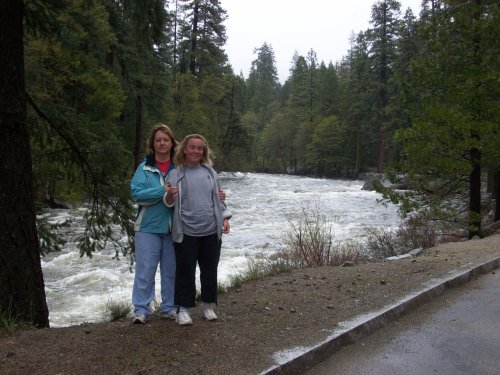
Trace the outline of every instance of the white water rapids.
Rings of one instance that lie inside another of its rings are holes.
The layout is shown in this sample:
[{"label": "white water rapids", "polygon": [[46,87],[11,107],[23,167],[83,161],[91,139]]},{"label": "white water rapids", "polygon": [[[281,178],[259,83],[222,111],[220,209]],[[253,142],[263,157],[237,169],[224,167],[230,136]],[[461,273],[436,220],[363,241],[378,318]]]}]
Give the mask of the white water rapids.
[{"label": "white water rapids", "polygon": [[[400,224],[396,206],[390,205],[386,207],[378,203],[379,193],[361,190],[364,181],[353,181],[251,173],[220,173],[221,183],[227,194],[226,202],[233,214],[230,234],[224,235],[219,270],[219,282],[224,283],[230,275],[235,275],[245,270],[250,256],[262,253],[269,254],[276,251],[287,228],[287,214],[301,209],[301,205],[310,202],[314,205],[318,205],[332,226],[335,241],[340,242],[359,239],[365,226],[396,227]],[[129,261],[123,257],[119,260],[112,259],[115,253],[113,249],[100,253],[95,253],[92,258],[81,257],[73,239],[83,231],[82,217],[83,209],[50,210],[51,221],[70,219],[72,224],[66,234],[68,242],[64,246],[62,252],[52,253],[42,258],[42,263],[51,327],[58,327],[90,322],[102,321],[107,301],[130,301],[134,274],[129,271]],[[159,297],[159,276],[158,272],[156,286]]]}]

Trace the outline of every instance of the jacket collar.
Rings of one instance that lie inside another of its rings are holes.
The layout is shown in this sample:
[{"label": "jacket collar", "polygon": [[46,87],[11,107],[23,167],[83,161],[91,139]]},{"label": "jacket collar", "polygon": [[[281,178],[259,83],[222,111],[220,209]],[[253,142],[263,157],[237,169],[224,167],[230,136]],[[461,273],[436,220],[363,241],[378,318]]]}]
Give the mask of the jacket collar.
[{"label": "jacket collar", "polygon": [[154,155],[148,154],[147,154],[145,158],[145,165],[147,166],[154,167],[156,163],[155,164],[155,160]]}]

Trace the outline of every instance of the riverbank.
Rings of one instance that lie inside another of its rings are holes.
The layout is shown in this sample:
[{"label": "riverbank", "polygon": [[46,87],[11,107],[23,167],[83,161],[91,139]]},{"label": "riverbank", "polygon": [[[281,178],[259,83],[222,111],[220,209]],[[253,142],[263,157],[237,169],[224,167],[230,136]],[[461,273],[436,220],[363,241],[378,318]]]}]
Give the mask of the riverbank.
[{"label": "riverbank", "polygon": [[[298,221],[301,216],[298,206],[308,208],[321,207],[321,213],[330,222],[335,244],[362,240],[365,228],[396,228],[402,224],[396,206],[391,204],[387,206],[378,203],[379,193],[361,190],[362,181],[322,179],[283,175],[272,175],[256,173],[223,173],[221,179],[222,185],[226,191],[228,204],[234,216],[231,220],[231,234],[223,236],[219,274],[219,282],[228,285],[231,277],[247,270],[249,259],[262,255],[267,258],[281,247],[283,237],[289,230],[288,221],[293,213]],[[130,298],[135,273],[130,272],[130,259],[121,255],[117,261],[114,247],[108,246],[104,251],[93,253],[92,258],[81,257],[76,240],[85,229],[85,207],[76,207],[70,210],[51,210],[47,212],[50,222],[70,222],[58,234],[67,241],[61,252],[49,253],[41,259],[51,323],[55,326],[60,327],[88,322],[96,322],[102,319],[105,303],[110,300],[117,301]],[[118,226],[112,226],[113,233],[118,234],[122,228]]]},{"label": "riverbank", "polygon": [[220,295],[217,311],[220,320],[213,322],[202,321],[201,309],[192,309],[193,326],[181,327],[170,321],[161,320],[155,315],[147,325],[132,325],[130,318],[111,323],[87,324],[70,327],[17,332],[0,338],[0,373],[5,374],[88,374],[253,374],[258,374],[290,358],[300,348],[309,347],[323,341],[335,331],[344,328],[344,323],[381,309],[426,288],[429,284],[446,277],[452,273],[469,269],[500,256],[500,233],[483,239],[443,244],[428,250],[418,257],[373,263],[359,264],[353,267],[327,267],[299,270],[248,283],[236,290]]}]

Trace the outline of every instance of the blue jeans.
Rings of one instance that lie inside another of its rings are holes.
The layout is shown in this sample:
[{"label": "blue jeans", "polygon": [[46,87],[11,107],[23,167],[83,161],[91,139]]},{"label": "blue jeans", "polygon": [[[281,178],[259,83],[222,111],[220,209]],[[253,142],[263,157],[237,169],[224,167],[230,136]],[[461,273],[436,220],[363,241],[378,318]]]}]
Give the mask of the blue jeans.
[{"label": "blue jeans", "polygon": [[161,293],[161,302],[160,306],[161,312],[168,312],[176,308],[174,304],[174,296],[176,264],[174,248],[170,234],[160,234],[140,232],[135,232],[135,272],[134,283],[132,293],[132,302],[135,314],[143,314],[147,316],[151,314],[150,304],[155,297],[155,276],[159,263],[160,267]]}]

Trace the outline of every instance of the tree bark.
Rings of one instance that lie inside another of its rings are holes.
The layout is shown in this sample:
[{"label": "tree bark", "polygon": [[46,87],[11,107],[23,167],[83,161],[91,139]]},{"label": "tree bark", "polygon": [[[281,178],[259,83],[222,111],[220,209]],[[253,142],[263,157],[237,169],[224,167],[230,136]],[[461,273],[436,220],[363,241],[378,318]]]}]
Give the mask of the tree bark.
[{"label": "tree bark", "polygon": [[495,206],[494,221],[496,221],[500,220],[500,171],[496,169],[494,176],[494,184],[493,195],[495,199]]},{"label": "tree bark", "polygon": [[192,75],[196,77],[196,57],[197,51],[198,29],[199,6],[198,1],[195,1],[194,5],[193,14],[192,28],[191,41],[191,47],[190,60],[189,69]]},{"label": "tree bark", "polygon": [[[136,108],[135,135],[134,155],[135,163],[135,169],[141,162],[143,157],[142,146],[142,95],[138,94],[136,96]],[[138,83],[137,86],[138,92],[140,89],[140,83]]]},{"label": "tree bark", "polygon": [[[470,152],[471,154],[472,170],[469,176],[469,238],[479,235],[481,230],[481,166],[480,168],[481,155],[479,149],[473,148]],[[477,138],[477,135],[473,134],[473,137]]]},{"label": "tree bark", "polygon": [[26,102],[24,74],[23,25],[24,4],[22,0],[5,0],[0,2],[0,177],[0,250],[0,315],[33,324],[38,327],[49,327],[48,312],[40,260],[40,251],[36,228],[36,215],[35,211],[31,153],[28,127],[26,121]]}]

